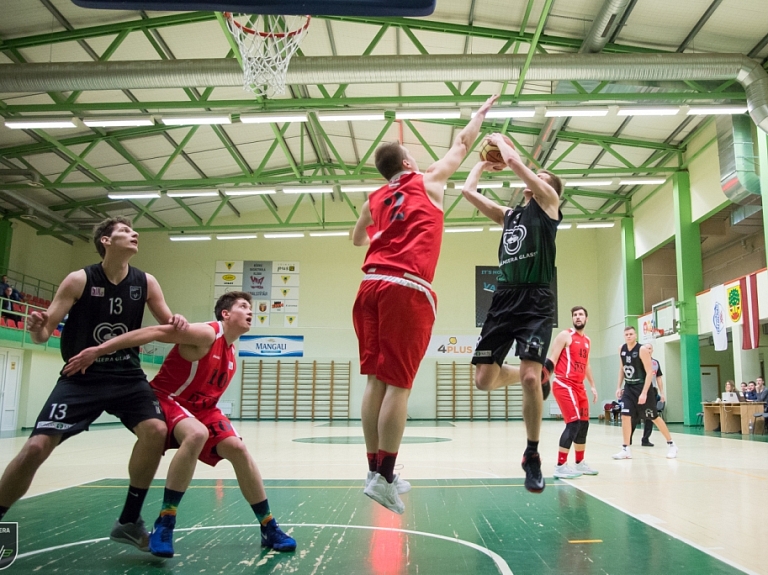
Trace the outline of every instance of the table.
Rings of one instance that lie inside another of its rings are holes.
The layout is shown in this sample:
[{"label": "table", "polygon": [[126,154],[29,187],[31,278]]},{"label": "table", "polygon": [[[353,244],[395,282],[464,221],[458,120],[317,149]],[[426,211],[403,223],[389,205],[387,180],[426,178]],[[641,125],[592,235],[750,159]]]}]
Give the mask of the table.
[{"label": "table", "polygon": [[736,433],[740,432],[744,435],[749,435],[749,424],[753,419],[754,413],[762,413],[764,409],[764,403],[760,402],[724,403],[721,404],[721,413],[720,417],[721,425],[721,432],[726,433]]},{"label": "table", "polygon": [[721,424],[721,409],[720,411],[721,403],[719,402],[703,402],[702,404],[704,416],[704,427],[705,431],[715,431]]}]

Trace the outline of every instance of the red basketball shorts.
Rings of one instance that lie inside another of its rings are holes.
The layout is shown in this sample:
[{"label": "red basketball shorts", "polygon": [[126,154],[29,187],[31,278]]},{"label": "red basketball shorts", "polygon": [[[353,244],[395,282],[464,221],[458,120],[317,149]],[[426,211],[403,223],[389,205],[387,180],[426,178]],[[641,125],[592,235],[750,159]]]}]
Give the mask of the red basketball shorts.
[{"label": "red basketball shorts", "polygon": [[165,450],[178,448],[179,444],[174,435],[174,430],[177,424],[187,418],[195,418],[207,427],[209,436],[198,458],[202,462],[214,467],[223,458],[218,455],[216,447],[220,442],[229,437],[240,437],[227,417],[216,407],[209,408],[197,411],[193,411],[183,406],[177,401],[166,394],[158,394],[158,399],[165,415],[168,429]]},{"label": "red basketball shorts", "polygon": [[589,404],[586,392],[583,383],[577,384],[572,384],[559,379],[555,376],[552,381],[552,393],[561,411],[564,420],[566,424],[579,420],[589,420]]},{"label": "red basketball shorts", "polygon": [[429,284],[414,275],[378,267],[375,273],[366,274],[358,292],[353,309],[353,321],[359,344],[361,374],[373,375],[388,385],[410,389],[428,346],[435,318],[437,299]]}]

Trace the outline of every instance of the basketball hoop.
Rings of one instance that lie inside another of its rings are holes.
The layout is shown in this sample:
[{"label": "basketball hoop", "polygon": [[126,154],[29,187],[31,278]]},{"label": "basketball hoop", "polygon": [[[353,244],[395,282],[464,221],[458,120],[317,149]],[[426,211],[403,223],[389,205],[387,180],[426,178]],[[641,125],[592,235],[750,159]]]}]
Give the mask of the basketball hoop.
[{"label": "basketball hoop", "polygon": [[291,58],[297,50],[299,45],[306,33],[311,19],[310,15],[235,15],[225,11],[223,15],[240,51],[244,76],[244,90],[251,90],[260,96],[284,93],[287,69]]},{"label": "basketball hoop", "polygon": [[653,331],[653,339],[656,339],[664,336],[665,332],[663,329],[658,329],[654,328]]}]

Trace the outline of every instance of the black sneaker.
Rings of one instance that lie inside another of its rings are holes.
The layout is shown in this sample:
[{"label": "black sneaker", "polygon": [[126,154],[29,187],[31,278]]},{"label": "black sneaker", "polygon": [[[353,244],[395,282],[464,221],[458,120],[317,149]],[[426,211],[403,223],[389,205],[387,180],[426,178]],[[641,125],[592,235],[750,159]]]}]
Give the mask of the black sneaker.
[{"label": "black sneaker", "polygon": [[542,493],[545,487],[545,482],[541,472],[541,461],[538,453],[531,454],[524,454],[522,461],[522,468],[526,471],[525,487],[529,492],[536,493]]},{"label": "black sneaker", "polygon": [[553,362],[548,358],[546,358],[542,367],[541,379],[542,385],[542,391],[543,399],[546,400],[550,394],[551,388],[550,378],[554,371],[555,366]]},{"label": "black sneaker", "polygon": [[642,442],[642,446],[651,447],[652,447],[655,445],[648,440],[643,440]]}]

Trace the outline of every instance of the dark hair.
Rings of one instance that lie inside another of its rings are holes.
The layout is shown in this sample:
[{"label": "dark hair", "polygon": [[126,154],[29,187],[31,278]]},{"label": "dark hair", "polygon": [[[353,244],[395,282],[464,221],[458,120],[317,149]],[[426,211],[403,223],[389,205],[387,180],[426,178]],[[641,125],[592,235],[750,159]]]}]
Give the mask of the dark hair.
[{"label": "dark hair", "polygon": [[249,304],[252,303],[252,297],[250,293],[239,291],[231,291],[233,292],[228,292],[219,297],[215,305],[214,311],[216,319],[220,321],[223,320],[222,313],[224,311],[230,311],[235,304],[237,300],[242,299],[246,300]]},{"label": "dark hair", "polygon": [[538,171],[538,174],[543,174],[547,175],[550,184],[556,192],[559,198],[562,195],[563,185],[561,178],[550,171],[545,169],[543,169]]},{"label": "dark hair", "polygon": [[624,328],[624,332],[626,332],[630,330],[637,331],[635,327],[633,326],[627,326]]},{"label": "dark hair", "polygon": [[388,180],[398,173],[402,171],[403,167],[402,163],[405,158],[405,154],[402,145],[397,141],[392,141],[378,147],[375,152],[375,165],[380,174]]},{"label": "dark hair", "polygon": [[573,315],[576,311],[581,310],[583,310],[586,317],[587,316],[588,318],[588,313],[586,309],[582,306],[573,306],[575,307],[571,308],[571,314]]},{"label": "dark hair", "polygon": [[117,216],[103,220],[93,228],[93,240],[98,253],[103,258],[106,256],[106,251],[101,241],[101,237],[111,237],[114,227],[118,224],[124,224],[132,228],[132,222],[129,218],[122,216]]}]

